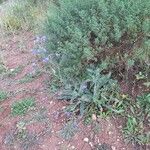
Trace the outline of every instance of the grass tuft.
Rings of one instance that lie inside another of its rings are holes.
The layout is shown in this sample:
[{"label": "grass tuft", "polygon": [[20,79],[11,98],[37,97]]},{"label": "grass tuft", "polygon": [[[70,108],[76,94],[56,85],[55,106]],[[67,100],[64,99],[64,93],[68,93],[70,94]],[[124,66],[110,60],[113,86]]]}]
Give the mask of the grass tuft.
[{"label": "grass tuft", "polygon": [[12,115],[17,116],[23,115],[27,113],[27,112],[30,108],[35,106],[35,100],[32,98],[28,98],[24,99],[19,102],[15,102],[12,106],[11,111],[12,111]]}]

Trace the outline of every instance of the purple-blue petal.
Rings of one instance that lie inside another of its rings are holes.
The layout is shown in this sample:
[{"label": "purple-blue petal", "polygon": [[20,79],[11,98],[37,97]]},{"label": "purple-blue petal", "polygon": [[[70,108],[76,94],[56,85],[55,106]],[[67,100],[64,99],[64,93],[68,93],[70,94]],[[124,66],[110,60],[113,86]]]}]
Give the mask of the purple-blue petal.
[{"label": "purple-blue petal", "polygon": [[47,63],[48,61],[49,63],[49,58],[47,57],[43,59],[43,62]]}]

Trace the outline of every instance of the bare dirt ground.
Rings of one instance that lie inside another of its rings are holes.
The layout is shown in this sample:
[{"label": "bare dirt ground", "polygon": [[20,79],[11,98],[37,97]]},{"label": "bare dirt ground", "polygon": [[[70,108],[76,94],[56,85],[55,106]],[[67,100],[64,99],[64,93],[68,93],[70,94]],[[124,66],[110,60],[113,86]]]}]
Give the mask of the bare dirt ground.
[{"label": "bare dirt ground", "polygon": [[[108,144],[112,150],[135,150],[132,147],[124,143],[121,131],[121,123],[111,118],[104,119],[100,118],[92,125],[84,126],[82,123],[82,119],[79,118],[77,122],[75,127],[73,127],[77,129],[75,136],[68,140],[66,140],[60,136],[60,130],[64,127],[66,123],[69,118],[63,113],[62,113],[67,104],[68,103],[56,100],[54,96],[51,96],[46,88],[46,82],[49,81],[50,83],[50,76],[42,72],[42,68],[40,64],[38,64],[37,58],[30,52],[33,47],[34,41],[34,36],[32,32],[27,32],[21,31],[17,34],[6,35],[0,38],[0,51],[2,52],[7,72],[12,72],[16,69],[21,66],[22,69],[12,76],[10,75],[4,75],[0,77],[0,89],[9,92],[10,94],[7,100],[0,102],[0,107],[4,109],[0,113],[0,150],[69,150],[73,149],[78,150],[92,150],[96,144]],[[33,97],[36,101],[36,106],[32,109],[28,111],[25,115],[15,117],[11,115],[11,107],[14,102],[19,101],[24,98],[28,98],[29,97]],[[20,82],[26,75],[31,73],[34,69],[32,64],[36,62],[41,72],[42,73],[29,82],[28,81]],[[18,124],[23,122],[24,130],[27,133],[25,139],[23,136],[24,132],[18,132]],[[99,129],[99,131],[93,129],[93,125],[97,125]],[[17,135],[19,133],[22,135]]]}]

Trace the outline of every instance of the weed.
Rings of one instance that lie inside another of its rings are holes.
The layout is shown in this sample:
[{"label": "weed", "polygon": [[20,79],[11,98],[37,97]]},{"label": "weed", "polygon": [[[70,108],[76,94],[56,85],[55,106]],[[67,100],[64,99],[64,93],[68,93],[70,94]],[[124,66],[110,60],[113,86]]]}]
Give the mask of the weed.
[{"label": "weed", "polygon": [[95,133],[93,134],[99,134],[101,130],[101,127],[99,123],[97,122],[93,122],[91,127],[93,132]]},{"label": "weed", "polygon": [[34,134],[28,133],[24,139],[21,144],[21,148],[24,150],[30,150],[31,148],[32,147],[38,144],[39,144],[39,142],[38,137]]},{"label": "weed", "polygon": [[150,111],[150,94],[146,94],[146,93],[137,97],[136,102],[137,103],[129,104],[131,105],[127,108],[130,108],[130,112],[129,109],[125,112],[127,112],[127,122],[125,128],[123,130],[124,135],[126,140],[131,143],[136,145],[136,144],[140,145],[144,144],[148,144],[150,139],[150,134],[148,131],[147,133],[147,128],[149,125],[150,119],[149,121]]},{"label": "weed", "polygon": [[32,148],[34,146],[40,143],[39,142],[37,135],[33,133],[30,133],[26,130],[22,130],[21,132],[16,129],[14,130],[13,130],[5,135],[4,140],[4,144],[12,148],[13,147],[15,147],[15,145],[18,141],[19,143],[20,148],[24,150],[28,150]]},{"label": "weed", "polygon": [[111,146],[105,143],[101,144],[103,145],[96,145],[94,148],[94,150],[112,150]]},{"label": "weed", "polygon": [[42,108],[44,109],[40,109],[39,112],[35,113],[34,112],[34,117],[32,118],[38,122],[47,122],[48,118],[47,117],[47,113],[46,109]]},{"label": "weed", "polygon": [[5,73],[5,76],[11,77],[15,77],[17,75],[23,70],[23,66],[18,66],[17,68],[13,69],[11,69]]},{"label": "weed", "polygon": [[150,116],[150,94],[144,94],[142,95],[137,97],[137,103],[140,108],[142,112],[143,114],[144,112],[145,118],[146,119],[148,119]]},{"label": "weed", "polygon": [[3,52],[0,52],[0,75],[4,73],[6,70],[6,68],[4,64],[4,59],[2,54],[1,53]]},{"label": "weed", "polygon": [[72,120],[71,119],[68,123],[67,121],[67,124],[65,124],[64,128],[61,129],[60,133],[61,137],[67,140],[71,139],[75,134],[78,130],[77,124],[76,121]]},{"label": "weed", "polygon": [[3,64],[0,63],[0,74],[1,74],[6,71],[6,70]]},{"label": "weed", "polygon": [[92,123],[92,119],[93,118],[89,117],[89,115],[85,117],[84,121],[84,125],[88,125]]},{"label": "weed", "polygon": [[140,141],[139,137],[138,136],[139,129],[138,128],[138,124],[136,118],[130,117],[129,117],[127,121],[126,127],[125,127],[123,131],[124,131],[125,139],[128,141],[126,142],[131,142],[133,144],[141,142]]},{"label": "weed", "polygon": [[15,131],[10,131],[12,132],[6,133],[6,135],[4,137],[4,144],[8,146],[13,146],[16,140],[15,135]]},{"label": "weed", "polygon": [[0,90],[0,102],[1,102],[7,99],[8,97],[8,93],[4,91]]},{"label": "weed", "polygon": [[24,115],[29,109],[30,108],[35,106],[35,100],[32,98],[28,98],[24,99],[18,102],[15,102],[12,106],[12,115],[16,116],[19,115]]},{"label": "weed", "polygon": [[23,78],[19,80],[19,83],[22,83],[20,84],[25,83],[32,82],[33,80],[41,75],[41,71],[37,71],[34,73],[26,74]]},{"label": "weed", "polygon": [[68,87],[68,89],[62,91],[60,96],[59,99],[66,99],[71,101],[70,110],[70,111],[74,111],[79,110],[80,114],[82,115],[86,112],[88,112],[89,115],[95,113],[97,114],[97,112],[105,112],[109,111],[117,113],[121,113],[124,111],[122,106],[123,102],[121,100],[117,99],[118,94],[118,90],[116,81],[115,81],[110,78],[111,76],[111,74],[103,75],[101,73],[102,70],[100,68],[96,70],[88,70],[89,74],[88,78],[80,85],[76,85],[74,86]]}]

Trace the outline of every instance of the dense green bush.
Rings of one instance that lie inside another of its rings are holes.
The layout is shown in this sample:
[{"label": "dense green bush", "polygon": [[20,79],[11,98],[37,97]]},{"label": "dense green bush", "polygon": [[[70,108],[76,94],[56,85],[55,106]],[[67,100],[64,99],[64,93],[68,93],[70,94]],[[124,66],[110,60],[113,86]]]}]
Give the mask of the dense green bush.
[{"label": "dense green bush", "polygon": [[[60,0],[58,6],[50,6],[47,21],[44,26],[44,30],[49,39],[47,46],[49,53],[57,54],[57,65],[55,65],[53,69],[55,70],[57,75],[61,76],[60,79],[75,79],[81,77],[83,78],[85,74],[85,70],[91,65],[97,66],[107,57],[111,56],[112,53],[118,53],[117,49],[120,45],[124,45],[124,47],[121,47],[122,55],[131,48],[134,48],[134,45],[137,41],[143,43],[143,41],[148,41],[149,31],[150,31],[149,24],[150,22],[149,17],[150,13],[149,9],[150,5],[150,2],[146,0],[140,1],[142,0],[110,0],[86,0],[82,1],[78,0]],[[150,52],[147,50],[148,56]],[[100,56],[103,52],[103,57]]]},{"label": "dense green bush", "polygon": [[149,57],[150,53],[149,48],[149,34],[150,28],[149,24],[150,22],[149,17],[150,13],[149,9],[150,5],[150,2],[146,0],[140,1],[142,0],[133,1],[135,0],[86,0],[82,1],[78,0],[61,0],[57,2],[57,5],[51,5],[48,12],[46,21],[44,24],[43,30],[45,34],[48,38],[47,45],[48,53],[45,54],[50,56],[51,72],[52,70],[54,78],[53,82],[58,88],[58,85],[64,86],[78,82],[82,83],[83,81],[88,80],[87,69],[91,69],[94,70],[99,67],[103,62],[108,66],[102,71],[106,74],[112,70],[110,67],[114,66],[117,63],[121,63],[125,64],[125,69],[129,70],[129,69],[135,62],[140,60],[143,64],[149,65]]}]

